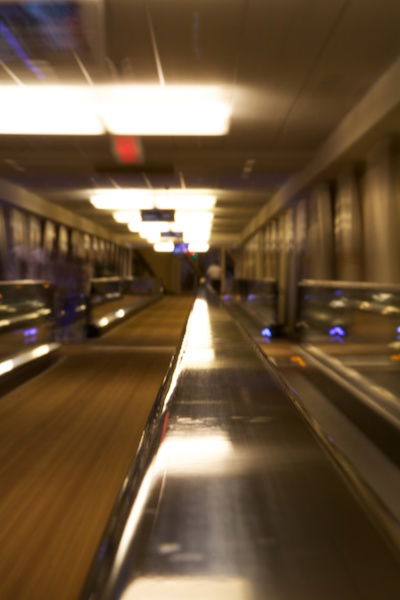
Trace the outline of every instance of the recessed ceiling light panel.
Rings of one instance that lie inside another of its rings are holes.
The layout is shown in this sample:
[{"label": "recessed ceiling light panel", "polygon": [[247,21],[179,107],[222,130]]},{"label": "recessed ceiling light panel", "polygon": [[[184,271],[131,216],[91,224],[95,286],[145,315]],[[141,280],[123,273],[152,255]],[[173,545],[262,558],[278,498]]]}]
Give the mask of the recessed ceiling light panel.
[{"label": "recessed ceiling light panel", "polygon": [[230,105],[224,98],[221,90],[213,86],[188,86],[172,85],[168,86],[142,85],[110,85],[101,87],[99,91],[99,112],[102,116],[107,129],[113,134],[126,135],[152,135],[156,136],[171,135],[223,135],[228,133],[231,113]]},{"label": "recessed ceiling light panel", "polygon": [[118,85],[0,85],[0,134],[69,135],[98,135],[108,131],[116,135],[162,136],[167,135],[223,135],[228,133],[231,113],[230,105],[219,88],[211,86],[174,86]]},{"label": "recessed ceiling light panel", "polygon": [[216,196],[205,190],[183,190],[179,189],[163,190],[155,190],[135,188],[129,189],[99,189],[89,197],[91,202],[97,209],[120,211],[128,211],[145,210],[156,208],[164,210],[201,211],[208,211],[212,209],[216,202]]},{"label": "recessed ceiling light panel", "polygon": [[92,88],[88,86],[40,85],[23,86],[1,85],[0,90],[0,134],[49,135],[98,135],[106,132],[101,119],[94,109]]}]

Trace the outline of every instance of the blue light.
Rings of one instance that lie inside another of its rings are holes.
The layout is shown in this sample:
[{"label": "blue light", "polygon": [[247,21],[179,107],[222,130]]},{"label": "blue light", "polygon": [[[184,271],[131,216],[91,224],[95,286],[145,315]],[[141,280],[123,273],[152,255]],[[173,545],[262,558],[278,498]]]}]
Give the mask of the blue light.
[{"label": "blue light", "polygon": [[30,336],[36,336],[38,332],[37,328],[33,328],[25,330],[24,330],[23,334],[25,337]]},{"label": "blue light", "polygon": [[272,332],[270,328],[268,327],[261,329],[261,334],[264,338],[265,337],[271,338],[272,336]]},{"label": "blue light", "polygon": [[339,326],[334,326],[336,327],[332,327],[329,331],[329,335],[332,336],[336,336],[343,337],[346,335],[346,331],[343,328]]},{"label": "blue light", "polygon": [[397,332],[400,336],[400,325],[398,326],[397,327]]},{"label": "blue light", "polygon": [[43,72],[34,64],[18,41],[10,30],[5,23],[0,23],[0,33],[5,39],[7,43],[21,60],[27,68],[29,70],[40,79],[42,79],[45,77]]},{"label": "blue light", "polygon": [[186,243],[175,243],[174,247],[173,254],[187,254],[189,253],[188,248],[188,244]]}]

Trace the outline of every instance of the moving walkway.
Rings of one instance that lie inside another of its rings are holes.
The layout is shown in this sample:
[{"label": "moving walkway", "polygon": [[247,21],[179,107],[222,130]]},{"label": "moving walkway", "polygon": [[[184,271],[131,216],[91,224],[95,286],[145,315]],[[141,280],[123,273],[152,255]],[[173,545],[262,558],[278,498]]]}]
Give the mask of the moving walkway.
[{"label": "moving walkway", "polygon": [[275,371],[215,297],[199,296],[190,316],[179,354],[157,400],[133,469],[113,513],[82,597],[103,600],[118,599],[181,598],[286,599],[397,599],[400,588],[400,574],[396,551],[384,536],[375,515],[367,508],[352,479],[352,472],[347,472],[306,423]]},{"label": "moving walkway", "polygon": [[397,598],[400,588],[398,549],[376,511],[367,503],[349,463],[343,463],[312,426],[275,369],[215,296],[202,291],[193,303],[192,297],[166,297],[95,341],[63,347],[62,360],[36,378],[3,397],[0,406],[0,451],[2,455],[0,514],[2,554],[0,565],[3,598],[126,600],[183,598],[244,600],[358,599],[376,600]]}]

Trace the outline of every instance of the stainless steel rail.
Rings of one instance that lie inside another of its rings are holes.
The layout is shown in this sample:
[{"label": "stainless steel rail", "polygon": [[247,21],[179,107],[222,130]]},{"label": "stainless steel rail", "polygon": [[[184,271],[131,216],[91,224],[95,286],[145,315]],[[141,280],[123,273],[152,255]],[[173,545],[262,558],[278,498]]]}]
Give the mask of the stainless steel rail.
[{"label": "stainless steel rail", "polygon": [[126,279],[123,277],[115,276],[111,276],[109,277],[100,277],[92,278],[90,279],[91,283],[106,283],[121,282],[121,283]]},{"label": "stainless steel rail", "polygon": [[188,322],[181,347],[154,407],[136,463],[114,512],[82,597],[87,600],[212,599],[246,600],[323,598],[327,600],[366,598],[373,600],[396,597],[400,588],[400,573],[395,557],[368,519],[336,468],[316,440],[294,406],[239,328],[213,295],[197,297]]},{"label": "stainless steel rail", "polygon": [[399,430],[399,443],[400,441],[400,405],[399,396],[395,395],[383,387],[376,384],[352,368],[344,364],[339,360],[329,355],[318,347],[306,343],[302,348],[302,352],[306,357],[308,362],[315,365],[320,369],[327,373],[329,377],[339,382],[341,386],[345,387],[362,402],[379,414]]},{"label": "stainless steel rail", "polygon": [[357,281],[322,280],[303,280],[299,282],[299,286],[302,287],[335,288],[361,290],[380,290],[400,292],[400,284]]},{"label": "stainless steel rail", "polygon": [[4,280],[0,281],[0,286],[26,286],[39,285],[50,286],[51,282],[47,280],[33,280],[26,279],[22,280]]}]

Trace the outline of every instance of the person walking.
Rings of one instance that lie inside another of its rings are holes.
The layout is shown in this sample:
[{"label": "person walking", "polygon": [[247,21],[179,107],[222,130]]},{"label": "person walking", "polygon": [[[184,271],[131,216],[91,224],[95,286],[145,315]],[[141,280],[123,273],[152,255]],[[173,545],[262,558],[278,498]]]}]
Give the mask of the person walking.
[{"label": "person walking", "polygon": [[207,272],[207,277],[211,286],[218,295],[221,291],[222,269],[220,265],[215,262],[208,267]]}]

